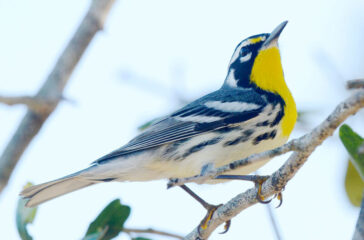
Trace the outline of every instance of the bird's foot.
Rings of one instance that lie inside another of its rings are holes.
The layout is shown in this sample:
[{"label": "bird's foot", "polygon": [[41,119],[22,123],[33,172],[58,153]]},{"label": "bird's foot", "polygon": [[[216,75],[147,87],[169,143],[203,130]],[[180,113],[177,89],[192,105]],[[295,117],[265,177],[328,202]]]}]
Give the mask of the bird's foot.
[{"label": "bird's foot", "polygon": [[[196,200],[207,210],[207,214],[206,215],[203,219],[199,225],[198,229],[199,235],[200,233],[200,229],[205,230],[207,227],[209,223],[209,222],[212,218],[214,213],[222,204],[217,205],[213,205],[208,203],[200,197],[185,185],[181,185],[180,187],[184,190]],[[227,233],[229,229],[231,224],[231,220],[227,220],[229,221],[226,221],[224,227],[224,231],[220,233],[222,234]]]},{"label": "bird's foot", "polygon": [[265,200],[265,198],[262,194],[262,187],[263,183],[271,176],[250,175],[220,175],[215,177],[215,179],[219,179],[238,180],[243,180],[250,181],[254,182],[257,188],[257,192],[256,197],[259,203],[267,204],[269,203],[273,200],[271,199],[277,198],[280,202],[276,208],[280,207],[282,204],[283,200],[282,196],[282,192],[278,192],[280,193],[274,195],[273,198],[269,199],[270,200]]},{"label": "bird's foot", "polygon": [[253,180],[255,184],[255,185],[258,189],[257,192],[256,197],[258,201],[259,202],[263,204],[267,204],[271,202],[272,200],[273,199],[265,200],[265,197],[261,194],[262,188],[263,183],[270,177],[268,176],[255,176],[255,180]]},{"label": "bird's foot", "polygon": [[[200,233],[200,229],[201,229],[205,230],[207,227],[210,220],[211,220],[214,213],[222,204],[216,205],[211,205],[209,204],[206,209],[207,210],[207,214],[206,215],[201,222],[198,229],[199,229],[199,235]],[[231,224],[231,220],[227,220],[229,221],[226,221],[224,227],[224,231],[219,234],[225,234],[229,229]]]}]

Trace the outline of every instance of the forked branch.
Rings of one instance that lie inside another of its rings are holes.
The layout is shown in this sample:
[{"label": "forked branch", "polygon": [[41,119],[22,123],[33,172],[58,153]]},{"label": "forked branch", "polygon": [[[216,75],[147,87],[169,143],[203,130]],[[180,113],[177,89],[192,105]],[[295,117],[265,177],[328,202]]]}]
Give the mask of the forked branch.
[{"label": "forked branch", "polygon": [[[115,0],[93,0],[89,9],[72,38],[58,59],[53,69],[48,76],[44,84],[34,97],[16,98],[3,98],[1,102],[9,104],[24,104],[28,106],[28,110],[14,134],[5,149],[0,158],[0,194],[7,184],[13,170],[25,150],[40,130],[44,123],[55,109],[62,97],[64,89],[74,69],[91,41],[97,32],[102,29],[106,18]],[[38,111],[40,107],[42,111]]]}]

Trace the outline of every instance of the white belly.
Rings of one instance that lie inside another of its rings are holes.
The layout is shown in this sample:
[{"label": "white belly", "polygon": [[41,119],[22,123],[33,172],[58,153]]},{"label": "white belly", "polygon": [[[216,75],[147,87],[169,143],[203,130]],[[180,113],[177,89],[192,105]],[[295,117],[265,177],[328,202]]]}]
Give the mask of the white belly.
[{"label": "white belly", "polygon": [[[105,164],[100,164],[90,172],[90,176],[94,177],[107,178],[113,177],[120,181],[144,181],[162,179],[190,177],[201,173],[201,170],[207,165],[212,165],[216,168],[247,157],[253,154],[258,153],[275,148],[282,145],[288,140],[288,136],[282,136],[280,124],[273,127],[267,126],[256,126],[258,120],[245,121],[237,130],[226,132],[208,132],[191,138],[177,144],[173,143],[158,147],[154,149],[147,150],[124,156],[119,159],[113,160]],[[255,171],[265,164],[269,160],[251,164],[226,173],[226,174],[245,175]],[[247,130],[252,130],[246,138],[242,137]],[[214,180],[207,183],[217,183],[221,180]],[[257,144],[257,138],[261,140]],[[270,136],[274,131],[274,135]],[[262,119],[267,119],[266,116]]]},{"label": "white belly", "polygon": [[[237,160],[242,159],[256,153],[262,152],[282,145],[287,141],[287,137],[282,137],[279,125],[274,128],[269,128],[269,130],[265,127],[260,129],[256,127],[253,134],[247,140],[235,145],[226,146],[226,143],[235,139],[241,135],[241,131],[231,132],[224,136],[218,133],[213,132],[207,133],[191,139],[179,146],[177,154],[163,155],[146,165],[146,167],[157,174],[156,178],[180,178],[193,176],[199,174],[204,166],[208,164],[213,164],[214,167],[219,167],[230,163]],[[226,173],[226,174],[245,175],[255,171],[269,161],[269,160],[251,164]],[[223,136],[222,140],[215,144],[207,145],[201,150],[192,153],[184,157],[182,156],[188,152],[188,150],[199,144],[219,137]],[[259,142],[259,144],[253,144],[254,139],[268,131],[269,132],[274,130],[277,131],[276,136],[273,138],[266,139]],[[167,146],[161,149],[157,155],[164,151]],[[207,183],[217,183],[222,181],[213,180],[213,181]],[[246,129],[247,125],[243,128]]]}]

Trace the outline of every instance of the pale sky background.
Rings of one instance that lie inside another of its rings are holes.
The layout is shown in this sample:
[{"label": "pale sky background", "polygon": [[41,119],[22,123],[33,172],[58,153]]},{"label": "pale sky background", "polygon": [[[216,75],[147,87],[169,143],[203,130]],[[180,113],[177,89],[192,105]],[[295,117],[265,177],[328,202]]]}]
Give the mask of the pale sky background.
[{"label": "pale sky background", "polygon": [[[344,88],[344,80],[363,77],[364,54],[363,50],[364,2],[360,0],[342,1],[246,1],[219,1],[123,0],[116,3],[106,23],[105,30],[96,36],[72,76],[64,94],[71,102],[63,102],[51,116],[25,153],[14,172],[8,186],[0,196],[0,219],[1,239],[18,239],[15,224],[15,210],[19,191],[26,182],[40,183],[57,178],[81,169],[99,157],[121,146],[137,134],[137,127],[149,120],[169,113],[179,107],[175,97],[176,93],[188,99],[194,99],[220,87],[225,77],[228,63],[235,47],[241,40],[251,35],[271,31],[284,20],[290,20],[279,40],[286,80],[296,100],[298,109],[311,111],[305,128],[297,125],[291,137],[300,136],[323,120],[348,93]],[[136,228],[155,228],[185,235],[195,228],[205,214],[205,210],[194,200],[178,188],[166,190],[166,181],[139,183],[112,183],[93,186],[40,205],[35,221],[30,230],[35,240],[82,238],[89,224],[108,203],[117,197],[133,208],[126,226]],[[34,94],[41,85],[88,8],[89,1],[0,0],[0,95]],[[320,146],[285,189],[283,206],[273,210],[278,220],[283,239],[351,239],[359,209],[350,206],[343,188],[347,156],[336,134]],[[231,230],[225,235],[216,234],[223,229],[218,229],[210,239],[275,239],[264,205],[258,204],[244,211],[232,221]],[[210,203],[222,203],[253,185],[249,183],[232,182],[211,186],[190,186]],[[25,112],[25,108],[0,105],[0,152],[2,152]],[[363,136],[363,111],[347,122]],[[277,169],[287,156],[273,160],[259,171],[267,174]],[[119,235],[118,239],[128,239],[127,235]],[[157,235],[151,239],[162,239]]]}]

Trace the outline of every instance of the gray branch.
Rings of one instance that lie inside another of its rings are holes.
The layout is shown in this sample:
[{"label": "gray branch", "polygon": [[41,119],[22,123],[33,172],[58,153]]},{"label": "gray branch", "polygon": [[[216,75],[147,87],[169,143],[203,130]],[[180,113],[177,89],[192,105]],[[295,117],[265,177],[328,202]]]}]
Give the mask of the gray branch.
[{"label": "gray branch", "polygon": [[352,239],[355,240],[364,240],[364,196],[363,196],[361,205],[361,209],[359,215],[356,225],[355,231]]},{"label": "gray branch", "polygon": [[40,130],[43,124],[55,109],[63,95],[63,91],[73,71],[95,34],[103,28],[105,20],[115,0],[93,0],[87,13],[83,19],[75,33],[59,58],[43,85],[31,101],[35,100],[42,102],[50,103],[44,111],[39,112],[30,107],[27,111],[16,131],[6,147],[0,158],[0,194],[7,184],[13,170],[22,155],[32,140]]},{"label": "gray branch", "polygon": [[364,79],[352,79],[354,80],[349,80],[347,83],[347,88],[350,89],[364,88]]},{"label": "gray branch", "polygon": [[7,96],[0,96],[0,103],[2,103],[9,106],[18,105],[24,105],[30,110],[34,112],[41,114],[44,112],[49,111],[49,107],[50,108],[56,103],[53,101],[48,101],[31,96],[11,96],[13,97]]},{"label": "gray branch", "polygon": [[[303,165],[314,150],[327,138],[332,135],[337,128],[350,116],[355,114],[359,109],[364,107],[364,90],[358,90],[356,93],[338,105],[334,111],[319,125],[309,133],[297,139],[291,141],[281,147],[258,154],[252,155],[246,158],[208,172],[206,175],[200,175],[184,179],[175,179],[170,182],[168,186],[174,186],[183,184],[189,182],[202,182],[209,178],[212,178],[230,170],[242,167],[253,162],[261,161],[293,150],[293,152],[286,162],[264,182],[262,189],[262,195],[266,198],[273,196],[281,191]],[[202,239],[207,239],[218,226],[231,219],[242,211],[258,202],[256,198],[257,188],[251,188],[243,193],[239,194],[225,204],[219,207],[214,213],[206,229],[198,229],[199,226],[184,238],[189,240]]]}]

